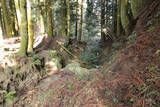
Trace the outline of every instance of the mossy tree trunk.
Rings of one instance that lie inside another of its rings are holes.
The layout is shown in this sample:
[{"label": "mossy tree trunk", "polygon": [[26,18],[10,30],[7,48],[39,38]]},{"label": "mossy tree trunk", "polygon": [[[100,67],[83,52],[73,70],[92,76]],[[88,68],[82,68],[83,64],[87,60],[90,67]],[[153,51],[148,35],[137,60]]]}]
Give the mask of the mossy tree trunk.
[{"label": "mossy tree trunk", "polygon": [[128,17],[128,0],[120,0],[121,2],[121,10],[120,8],[121,21],[123,28],[124,29],[126,34],[128,35],[130,32],[130,21]]},{"label": "mossy tree trunk", "polygon": [[121,35],[121,24],[120,11],[121,5],[119,0],[117,0],[117,22],[116,35],[119,36]]},{"label": "mossy tree trunk", "polygon": [[47,13],[48,17],[47,18],[48,29],[47,33],[48,31],[48,37],[54,37],[54,31],[53,33],[54,27],[54,20],[53,15],[54,17],[53,13],[53,9],[52,0],[47,0]]},{"label": "mossy tree trunk", "polygon": [[78,38],[77,33],[78,35],[78,0],[76,0],[77,5],[76,8],[76,17],[75,30],[75,40],[78,40],[77,36]]},{"label": "mossy tree trunk", "polygon": [[16,13],[17,26],[18,31],[19,29],[20,31],[20,24],[21,20],[20,13],[20,1],[18,0],[14,0],[15,9]]},{"label": "mossy tree trunk", "polygon": [[45,11],[46,7],[45,9],[46,5],[45,7],[45,1],[38,0],[39,8],[38,6],[40,14],[39,16],[40,20],[40,29],[41,29],[40,33],[43,34],[46,32],[45,27],[45,13],[46,9]]},{"label": "mossy tree trunk", "polygon": [[33,28],[33,24],[32,11],[32,0],[27,0],[27,9],[28,23],[28,37],[29,35],[28,44],[28,52],[31,53],[33,52],[33,41],[34,33]]},{"label": "mossy tree trunk", "polygon": [[70,4],[70,0],[67,0],[67,38],[70,39],[71,31],[71,15]]},{"label": "mossy tree trunk", "polygon": [[20,0],[20,14],[21,12],[20,16],[21,16],[20,28],[21,42],[20,47],[19,54],[21,57],[25,57],[27,55],[28,43],[28,29],[27,14],[27,5],[26,0]]},{"label": "mossy tree trunk", "polygon": [[15,5],[13,0],[10,0],[9,3],[10,7],[10,11],[12,26],[11,24],[13,32],[15,36],[17,36],[18,28],[17,22],[18,23],[16,18],[16,14]]},{"label": "mossy tree trunk", "polygon": [[0,31],[1,29],[0,34],[0,39],[2,39],[4,34],[3,33],[5,29],[4,28],[4,24],[3,20],[2,11],[1,10],[2,10],[0,6],[0,28],[1,27]]},{"label": "mossy tree trunk", "polygon": [[77,39],[79,39],[76,41],[80,42],[82,37],[82,33],[83,19],[83,1],[85,0],[80,0],[79,3],[79,7],[78,5],[79,9],[78,14],[79,12],[78,16],[79,18],[78,29],[78,35]]},{"label": "mossy tree trunk", "polygon": [[67,3],[66,0],[61,0],[61,4],[59,5],[61,5],[60,12],[60,17],[61,15],[60,20],[60,27],[59,34],[62,36],[67,36],[67,8],[66,10],[67,6],[66,7]]},{"label": "mossy tree trunk", "polygon": [[12,24],[14,20],[12,20],[11,13],[9,12],[12,12],[8,9],[7,5],[6,1],[7,2],[6,0],[3,0],[1,1],[2,5],[1,3],[2,7],[2,11],[5,23],[5,27],[6,35],[10,37],[14,36],[15,31],[14,30],[13,24]]},{"label": "mossy tree trunk", "polygon": [[131,8],[134,19],[136,19],[138,16],[138,14],[143,5],[143,1],[145,0],[130,0]]}]

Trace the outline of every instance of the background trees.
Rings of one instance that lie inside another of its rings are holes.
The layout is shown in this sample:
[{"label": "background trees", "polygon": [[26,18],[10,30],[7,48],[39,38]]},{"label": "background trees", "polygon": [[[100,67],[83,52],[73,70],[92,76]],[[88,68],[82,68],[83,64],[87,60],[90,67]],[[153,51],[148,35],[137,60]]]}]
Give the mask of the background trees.
[{"label": "background trees", "polygon": [[[21,36],[21,44],[20,53],[22,52],[24,56],[27,52],[26,50],[28,47],[28,52],[33,52],[34,36],[47,34],[49,38],[57,36],[62,37],[66,37],[68,40],[73,39],[78,42],[83,41],[87,41],[92,39],[96,36],[97,38],[101,39],[102,43],[107,42],[106,38],[108,33],[105,32],[112,32],[112,38],[117,39],[125,34],[128,35],[131,33],[139,14],[137,13],[140,11],[146,0],[60,0],[62,1],[56,0],[21,0],[1,0],[1,8],[0,15],[1,29],[3,33],[3,37],[9,37],[18,36],[18,31]],[[107,31],[105,30],[106,28],[111,30]]]}]

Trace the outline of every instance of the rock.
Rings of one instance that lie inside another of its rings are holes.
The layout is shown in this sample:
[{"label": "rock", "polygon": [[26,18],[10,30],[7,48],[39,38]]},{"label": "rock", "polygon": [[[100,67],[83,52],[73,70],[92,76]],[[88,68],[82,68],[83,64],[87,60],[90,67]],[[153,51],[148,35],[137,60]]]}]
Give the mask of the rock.
[{"label": "rock", "polygon": [[88,69],[81,67],[79,63],[75,61],[71,61],[73,62],[69,64],[64,68],[69,70],[70,70],[70,71],[75,73],[77,75],[83,75],[84,73],[88,73],[90,71]]}]

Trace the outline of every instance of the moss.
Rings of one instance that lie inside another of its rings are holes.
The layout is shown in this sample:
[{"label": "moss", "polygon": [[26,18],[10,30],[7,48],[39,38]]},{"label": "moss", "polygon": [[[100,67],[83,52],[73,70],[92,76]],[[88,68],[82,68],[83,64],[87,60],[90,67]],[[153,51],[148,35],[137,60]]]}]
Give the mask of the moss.
[{"label": "moss", "polygon": [[131,8],[132,13],[135,20],[138,16],[138,14],[143,5],[143,0],[130,0]]},{"label": "moss", "polygon": [[27,12],[25,6],[26,8],[26,0],[21,0],[20,2],[21,6],[20,4],[21,17],[20,32],[21,38],[21,42],[20,47],[19,54],[21,57],[25,57],[27,55],[28,41],[28,29],[27,16]]},{"label": "moss", "polygon": [[121,22],[126,34],[129,34],[130,30],[129,32],[130,28],[130,21],[128,17],[128,0],[121,0],[121,13],[120,11],[121,15]]}]

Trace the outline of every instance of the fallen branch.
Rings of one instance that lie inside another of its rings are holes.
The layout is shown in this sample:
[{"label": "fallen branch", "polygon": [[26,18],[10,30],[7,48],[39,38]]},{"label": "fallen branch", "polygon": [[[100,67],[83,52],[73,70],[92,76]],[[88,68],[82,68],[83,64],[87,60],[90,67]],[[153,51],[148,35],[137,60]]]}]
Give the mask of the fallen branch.
[{"label": "fallen branch", "polygon": [[60,47],[70,55],[77,59],[81,59],[79,57],[71,53],[68,49],[63,46],[60,42],[56,41]]}]

